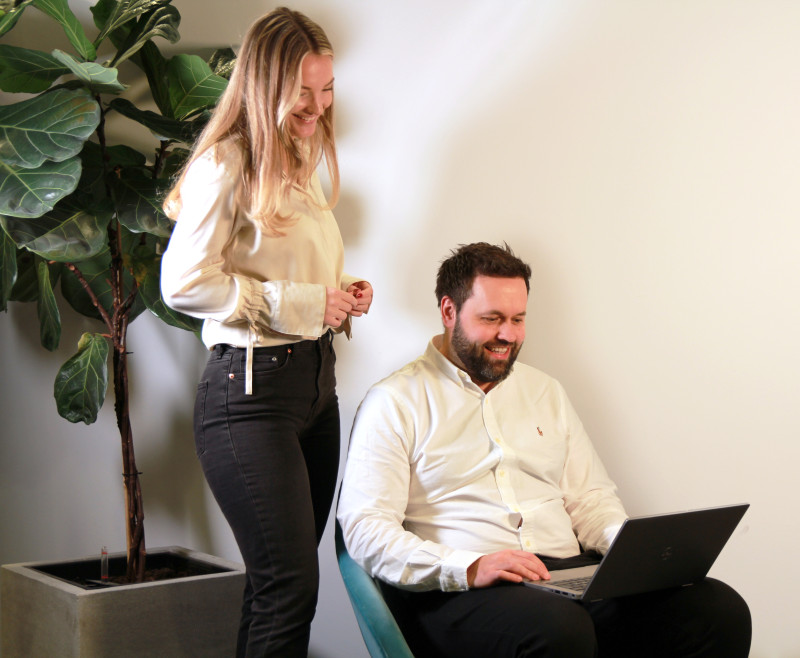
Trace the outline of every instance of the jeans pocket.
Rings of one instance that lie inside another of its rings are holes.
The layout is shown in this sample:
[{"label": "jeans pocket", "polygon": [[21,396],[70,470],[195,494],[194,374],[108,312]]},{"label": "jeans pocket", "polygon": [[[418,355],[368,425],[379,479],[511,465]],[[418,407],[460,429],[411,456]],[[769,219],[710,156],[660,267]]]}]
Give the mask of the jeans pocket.
[{"label": "jeans pocket", "polygon": [[194,412],[194,435],[196,454],[201,457],[205,452],[205,440],[204,429],[205,415],[208,387],[208,381],[203,381],[198,384]]},{"label": "jeans pocket", "polygon": [[289,364],[290,358],[290,350],[285,347],[279,348],[265,348],[254,350],[252,368],[254,375],[267,374],[273,374],[284,369]]}]

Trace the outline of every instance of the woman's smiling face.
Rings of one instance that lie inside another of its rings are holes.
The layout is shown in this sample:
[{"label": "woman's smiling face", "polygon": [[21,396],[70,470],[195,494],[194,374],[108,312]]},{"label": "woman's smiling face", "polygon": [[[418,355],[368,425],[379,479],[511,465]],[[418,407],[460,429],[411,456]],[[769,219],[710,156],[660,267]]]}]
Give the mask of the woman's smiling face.
[{"label": "woman's smiling face", "polygon": [[333,101],[333,64],[331,56],[310,53],[304,58],[301,68],[301,91],[298,100],[291,110],[289,117],[289,130],[294,137],[304,139],[312,136],[315,132],[318,120]]}]

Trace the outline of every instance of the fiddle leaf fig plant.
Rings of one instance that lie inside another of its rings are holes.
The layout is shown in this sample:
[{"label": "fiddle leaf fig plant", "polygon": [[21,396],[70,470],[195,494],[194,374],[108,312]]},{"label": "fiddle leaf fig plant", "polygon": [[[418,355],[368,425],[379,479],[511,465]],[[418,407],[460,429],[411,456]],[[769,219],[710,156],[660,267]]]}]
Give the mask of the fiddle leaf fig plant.
[{"label": "fiddle leaf fig plant", "polygon": [[[161,299],[159,282],[160,260],[173,226],[161,209],[162,198],[226,85],[234,57],[231,49],[215,52],[209,63],[194,54],[163,55],[156,43],[179,41],[180,14],[169,0],[99,0],[91,9],[94,26],[83,26],[65,0],[0,0],[0,89],[14,102],[0,106],[0,310],[6,311],[10,302],[36,302],[41,344],[51,352],[58,347],[61,335],[61,312],[69,310],[98,320],[98,331],[82,335],[74,353],[58,370],[53,388],[58,414],[72,422],[94,423],[109,388],[109,361],[122,454],[129,581],[141,581],[145,570],[144,514],[130,421],[127,358],[127,333],[130,323],[147,309],[169,325],[197,333],[199,321],[170,310]],[[62,28],[70,48],[46,50],[1,43],[26,13],[39,11]],[[146,79],[149,95],[136,101],[123,97],[130,84]],[[129,123],[124,142],[110,138],[109,122]]]}]

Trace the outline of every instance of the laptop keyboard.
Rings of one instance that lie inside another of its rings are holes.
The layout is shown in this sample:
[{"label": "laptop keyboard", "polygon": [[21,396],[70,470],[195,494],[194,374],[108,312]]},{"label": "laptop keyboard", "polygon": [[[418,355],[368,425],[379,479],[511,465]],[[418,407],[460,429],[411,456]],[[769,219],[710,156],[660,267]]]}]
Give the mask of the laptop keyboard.
[{"label": "laptop keyboard", "polygon": [[582,591],[586,588],[588,584],[591,579],[591,575],[587,577],[583,577],[570,579],[559,581],[555,583],[558,587],[563,588],[570,589],[578,591]]}]

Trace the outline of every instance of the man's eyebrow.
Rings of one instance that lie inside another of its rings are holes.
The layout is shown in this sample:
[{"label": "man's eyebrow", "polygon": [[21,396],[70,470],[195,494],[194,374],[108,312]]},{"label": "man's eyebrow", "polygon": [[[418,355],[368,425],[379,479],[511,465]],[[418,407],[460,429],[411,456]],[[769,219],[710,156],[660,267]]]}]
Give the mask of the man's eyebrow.
[{"label": "man's eyebrow", "polygon": [[[490,310],[479,313],[479,315],[496,315],[505,317],[504,313],[498,310]],[[523,311],[512,315],[509,317],[522,317],[527,315],[527,311]]]}]

